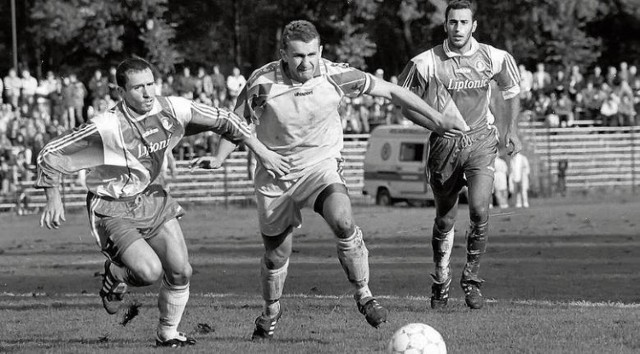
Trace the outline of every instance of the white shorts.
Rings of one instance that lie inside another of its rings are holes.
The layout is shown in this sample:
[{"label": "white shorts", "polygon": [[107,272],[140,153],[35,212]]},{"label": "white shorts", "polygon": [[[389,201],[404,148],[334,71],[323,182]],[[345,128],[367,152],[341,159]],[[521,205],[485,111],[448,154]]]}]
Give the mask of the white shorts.
[{"label": "white shorts", "polygon": [[303,176],[295,180],[282,181],[269,175],[266,170],[259,165],[256,170],[255,181],[255,187],[261,234],[268,236],[276,236],[282,233],[289,227],[300,227],[302,223],[301,209],[305,207],[313,207],[317,197],[326,187],[335,184],[346,185],[342,173],[342,159],[331,158],[322,161],[308,169]]}]

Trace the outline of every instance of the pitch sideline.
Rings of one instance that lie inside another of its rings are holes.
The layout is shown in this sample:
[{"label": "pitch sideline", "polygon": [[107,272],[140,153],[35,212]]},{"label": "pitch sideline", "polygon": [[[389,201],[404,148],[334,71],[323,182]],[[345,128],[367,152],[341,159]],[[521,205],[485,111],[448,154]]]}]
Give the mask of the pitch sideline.
[{"label": "pitch sideline", "polygon": [[[583,308],[601,308],[606,307],[624,309],[640,309],[640,303],[602,302],[594,302],[582,300],[568,301],[530,300],[507,300],[487,299],[487,303],[506,303],[529,306],[543,306],[547,307],[564,306]],[[51,296],[45,293],[34,293],[36,292],[23,293],[1,292],[0,297],[31,298],[47,298],[53,300],[60,297],[73,298],[83,297],[87,298],[92,297],[99,297],[95,294],[83,293],[68,293],[58,294]],[[311,299],[325,299],[338,300],[349,297],[344,295],[320,295],[298,294],[287,294],[283,298]],[[238,294],[228,293],[191,293],[191,298],[226,298],[239,297]],[[379,295],[378,298],[390,300],[403,300],[428,301],[430,297],[422,296],[405,296]],[[137,293],[135,296],[142,297],[156,298],[158,294],[152,293]],[[259,296],[255,296],[255,300],[260,301]],[[245,295],[240,295],[240,297],[254,297]],[[462,299],[452,298],[450,299],[462,301]]]}]

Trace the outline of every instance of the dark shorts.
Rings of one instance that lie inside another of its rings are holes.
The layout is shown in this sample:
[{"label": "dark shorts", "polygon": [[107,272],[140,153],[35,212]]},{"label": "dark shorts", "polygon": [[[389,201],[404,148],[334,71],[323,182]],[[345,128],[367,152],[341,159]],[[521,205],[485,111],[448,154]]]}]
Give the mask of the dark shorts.
[{"label": "dark shorts", "polygon": [[116,263],[120,264],[120,258],[125,250],[138,239],[149,239],[157,235],[161,227],[168,221],[174,218],[178,218],[184,215],[184,210],[160,185],[152,185],[135,197],[122,200],[112,200],[100,197],[92,193],[87,194],[87,206],[89,215],[91,231],[102,251],[107,257]]},{"label": "dark shorts", "polygon": [[462,138],[446,138],[432,134],[430,138],[430,148],[428,166],[430,183],[434,194],[444,196],[458,193],[466,183],[466,179],[471,178],[476,175],[484,175],[494,178],[494,163],[498,149],[498,142],[497,129],[492,126],[488,127],[484,126],[466,134],[471,140],[471,145],[464,144]]}]

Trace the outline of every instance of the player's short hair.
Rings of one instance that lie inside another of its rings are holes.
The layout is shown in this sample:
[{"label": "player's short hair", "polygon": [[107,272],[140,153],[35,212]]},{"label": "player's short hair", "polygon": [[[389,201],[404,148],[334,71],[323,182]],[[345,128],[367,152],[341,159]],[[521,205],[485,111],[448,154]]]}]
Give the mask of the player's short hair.
[{"label": "player's short hair", "polygon": [[455,0],[451,2],[450,2],[446,8],[445,13],[445,22],[448,21],[448,17],[450,10],[470,9],[472,17],[472,22],[475,18],[475,7],[471,1],[467,0]]},{"label": "player's short hair", "polygon": [[320,36],[315,26],[311,22],[304,20],[296,20],[287,24],[284,29],[281,39],[281,45],[282,49],[287,49],[288,43],[295,40],[299,40],[308,43],[314,39],[318,39],[318,44],[320,44]]},{"label": "player's short hair", "polygon": [[[154,74],[154,70],[152,64],[141,58],[129,58],[124,60],[117,66],[116,71],[116,82],[119,87],[125,88],[127,81],[127,76],[126,76],[128,72],[139,72],[148,69]],[[155,73],[154,78],[155,80]]]}]

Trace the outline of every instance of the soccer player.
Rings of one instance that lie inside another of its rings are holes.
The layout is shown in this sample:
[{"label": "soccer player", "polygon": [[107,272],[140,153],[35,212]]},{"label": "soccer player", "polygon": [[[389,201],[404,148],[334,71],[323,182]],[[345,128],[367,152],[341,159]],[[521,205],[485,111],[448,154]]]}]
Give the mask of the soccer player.
[{"label": "soccer player", "polygon": [[467,232],[467,257],[460,283],[464,291],[466,304],[473,309],[483,308],[484,302],[480,287],[483,282],[478,273],[481,259],[486,249],[489,217],[488,210],[491,199],[494,174],[494,160],[497,155],[498,139],[497,130],[491,124],[494,119],[488,107],[491,93],[490,81],[495,80],[506,102],[507,112],[503,113],[507,122],[503,140],[512,156],[522,148],[517,135],[516,119],[519,107],[518,100],[520,78],[517,65],[509,53],[478,42],[472,36],[477,26],[471,2],[463,0],[450,2],[445,11],[445,22],[444,27],[447,37],[443,43],[412,58],[399,78],[399,83],[413,91],[437,109],[441,110],[453,103],[472,130],[463,136],[452,138],[432,134],[430,138],[430,154],[428,164],[430,183],[435,198],[436,212],[432,241],[435,270],[432,287],[431,308],[446,307],[452,278],[449,265],[454,235],[454,227],[458,204],[458,194],[466,183],[468,190],[470,226]]},{"label": "soccer player", "polygon": [[128,286],[144,286],[152,284],[162,277],[158,303],[160,315],[156,333],[156,345],[174,347],[196,344],[195,340],[179,332],[177,328],[189,297],[189,283],[192,271],[183,234],[177,219],[185,213],[156,180],[161,172],[164,158],[184,135],[205,131],[213,131],[235,143],[242,142],[254,151],[263,165],[275,175],[284,175],[288,170],[285,160],[274,152],[267,149],[250,134],[250,128],[245,121],[230,112],[200,104],[183,98],[155,96],[155,82],[151,64],[141,59],[134,58],[125,60],[118,65],[116,75],[121,101],[110,110],[93,118],[86,124],[48,143],[39,154],[37,186],[45,189],[47,201],[39,224],[48,228],[58,228],[65,219],[59,188],[61,174],[68,174],[88,168],[86,179],[88,190],[87,203],[91,232],[107,258],[104,267],[103,285],[100,294],[105,309],[110,315],[118,312]]},{"label": "soccer player", "polygon": [[[301,226],[301,208],[310,207],[324,218],[336,236],[338,258],[354,290],[354,297],[358,308],[370,325],[377,327],[387,320],[387,312],[374,297],[368,285],[369,277],[368,251],[363,240],[362,230],[354,223],[348,192],[341,174],[343,139],[342,126],[337,107],[344,96],[355,97],[365,94],[387,98],[415,112],[413,119],[416,123],[453,134],[453,128],[459,133],[467,128],[461,116],[443,116],[408,90],[376,78],[359,70],[323,59],[320,37],[314,25],[307,21],[293,21],[284,28],[281,45],[281,60],[270,63],[255,71],[240,95],[235,112],[254,122],[256,137],[270,149],[290,159],[291,171],[283,177],[271,175],[260,163],[256,169],[255,178],[260,230],[265,250],[261,270],[264,305],[262,314],[256,319],[253,339],[271,338],[282,313],[280,302],[292,250],[293,229]],[[222,146],[221,151],[230,151]]]}]

